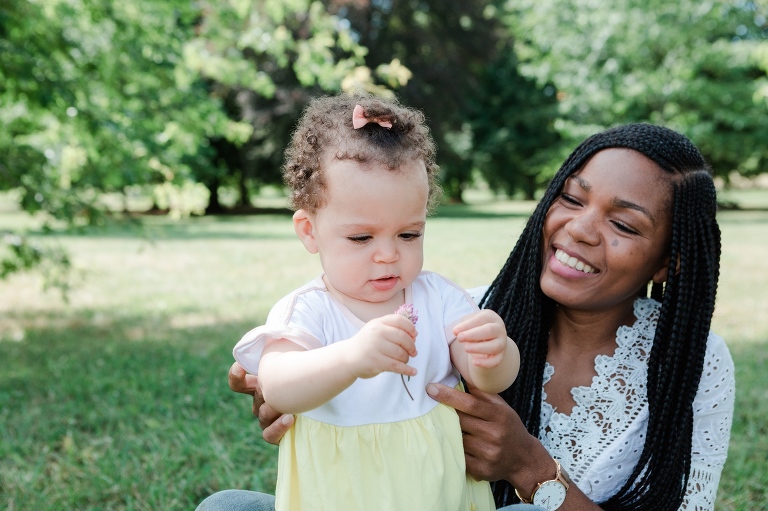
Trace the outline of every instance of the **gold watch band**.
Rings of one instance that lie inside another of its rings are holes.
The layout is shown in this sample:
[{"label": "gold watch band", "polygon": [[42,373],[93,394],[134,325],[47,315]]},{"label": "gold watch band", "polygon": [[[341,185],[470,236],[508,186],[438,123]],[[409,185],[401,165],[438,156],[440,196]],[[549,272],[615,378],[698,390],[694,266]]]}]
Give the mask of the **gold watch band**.
[{"label": "gold watch band", "polygon": [[[566,490],[567,491],[570,485],[568,480],[564,478],[560,462],[556,459],[552,458],[556,465],[556,474],[553,480],[562,483]],[[518,490],[518,489],[513,487],[515,493],[522,503],[529,504],[533,504],[533,499],[537,491],[542,485],[549,481],[543,481],[545,482],[538,483],[532,494],[530,499],[527,499],[522,496]]]}]

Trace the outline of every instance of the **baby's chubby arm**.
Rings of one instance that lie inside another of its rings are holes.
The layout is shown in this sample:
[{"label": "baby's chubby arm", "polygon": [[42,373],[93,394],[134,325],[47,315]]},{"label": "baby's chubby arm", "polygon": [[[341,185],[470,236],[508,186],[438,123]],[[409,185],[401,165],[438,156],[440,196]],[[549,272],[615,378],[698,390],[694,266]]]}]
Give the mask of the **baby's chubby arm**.
[{"label": "baby's chubby arm", "polygon": [[450,347],[452,361],[464,378],[473,386],[487,393],[497,393],[506,389],[514,382],[519,370],[520,359],[518,347],[506,334],[506,329],[503,321],[497,313],[487,308],[464,317],[454,328],[453,332],[456,338]]},{"label": "baby's chubby arm", "polygon": [[369,321],[353,338],[309,351],[286,339],[271,340],[266,345],[260,361],[258,376],[265,402],[282,413],[298,413],[314,409],[333,398],[347,388],[358,378],[370,378],[386,371],[411,376],[416,375],[416,369],[407,365],[409,358],[416,356],[415,338],[416,330],[413,324],[403,316],[391,314]]}]

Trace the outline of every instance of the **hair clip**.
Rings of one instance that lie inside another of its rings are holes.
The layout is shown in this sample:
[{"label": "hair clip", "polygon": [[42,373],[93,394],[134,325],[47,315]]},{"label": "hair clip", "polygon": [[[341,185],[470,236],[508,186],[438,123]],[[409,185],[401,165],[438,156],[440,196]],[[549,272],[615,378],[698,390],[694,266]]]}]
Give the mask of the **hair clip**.
[{"label": "hair clip", "polygon": [[391,129],[393,123],[383,118],[370,118],[366,117],[365,111],[360,105],[356,105],[353,111],[352,121],[354,129],[358,129],[364,126],[369,123],[376,123],[383,127],[387,129]]}]

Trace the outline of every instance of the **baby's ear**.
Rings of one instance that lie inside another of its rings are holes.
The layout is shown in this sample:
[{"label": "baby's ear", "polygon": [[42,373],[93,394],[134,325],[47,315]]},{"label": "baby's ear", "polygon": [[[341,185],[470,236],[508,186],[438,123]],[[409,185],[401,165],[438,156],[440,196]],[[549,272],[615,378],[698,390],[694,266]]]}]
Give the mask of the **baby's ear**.
[{"label": "baby's ear", "polygon": [[307,251],[312,254],[318,253],[318,249],[314,231],[314,217],[304,209],[298,209],[293,216],[293,222],[295,231],[297,235]]}]

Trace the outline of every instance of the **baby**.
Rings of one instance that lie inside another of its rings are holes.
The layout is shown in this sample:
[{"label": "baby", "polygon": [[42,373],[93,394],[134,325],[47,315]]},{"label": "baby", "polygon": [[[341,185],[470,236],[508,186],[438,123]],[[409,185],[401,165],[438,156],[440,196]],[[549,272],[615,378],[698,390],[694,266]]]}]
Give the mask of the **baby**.
[{"label": "baby", "polygon": [[434,145],[421,113],[398,103],[366,96],[341,95],[313,100],[306,109],[286,151],[285,180],[291,190],[294,230],[308,252],[319,255],[324,274],[281,299],[272,309],[265,324],[247,333],[234,349],[234,357],[250,372],[258,374],[265,401],[282,413],[297,414],[295,425],[280,442],[276,510],[337,509],[383,509],[491,510],[495,507],[488,482],[479,482],[466,475],[461,431],[456,411],[429,398],[424,387],[432,381],[458,387],[461,378],[485,392],[497,393],[511,386],[519,370],[519,353],[499,316],[491,310],[480,310],[465,291],[437,273],[422,271],[425,226],[428,210],[439,197]]}]

